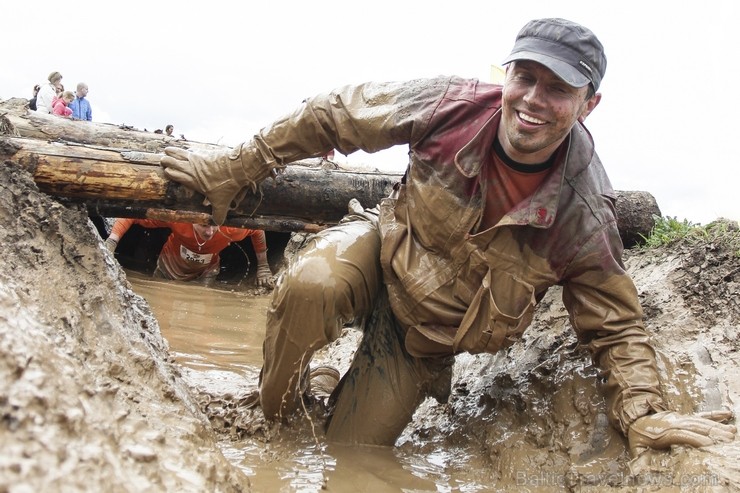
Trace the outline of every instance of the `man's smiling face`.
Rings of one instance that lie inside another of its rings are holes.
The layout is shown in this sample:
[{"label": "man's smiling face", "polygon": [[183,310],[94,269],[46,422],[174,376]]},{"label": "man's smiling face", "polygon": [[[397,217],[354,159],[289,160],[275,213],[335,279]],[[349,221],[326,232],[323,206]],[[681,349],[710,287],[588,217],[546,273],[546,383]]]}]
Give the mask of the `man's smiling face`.
[{"label": "man's smiling face", "polygon": [[531,60],[518,60],[509,65],[504,85],[502,117],[498,133],[499,140],[508,156],[518,162],[525,164],[534,164],[546,161],[564,140],[577,120],[583,121],[599,102],[600,98],[599,94],[587,99],[588,87],[575,88],[566,83],[545,66]]}]

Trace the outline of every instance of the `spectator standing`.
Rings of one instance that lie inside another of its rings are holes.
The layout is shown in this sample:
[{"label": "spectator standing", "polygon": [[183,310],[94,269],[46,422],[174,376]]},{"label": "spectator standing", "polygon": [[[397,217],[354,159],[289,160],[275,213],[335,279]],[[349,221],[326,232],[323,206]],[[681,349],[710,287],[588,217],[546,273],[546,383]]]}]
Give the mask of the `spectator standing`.
[{"label": "spectator standing", "polygon": [[92,115],[91,106],[89,102],[86,98],[89,90],[88,85],[83,82],[77,84],[76,96],[70,105],[72,112],[72,118],[78,120],[92,121]]},{"label": "spectator standing", "polygon": [[75,98],[74,94],[70,91],[64,91],[61,96],[62,97],[57,98],[53,106],[53,114],[56,115],[66,117],[71,117],[73,112],[69,106]]},{"label": "spectator standing", "polygon": [[57,87],[61,85],[61,81],[63,77],[59,72],[55,71],[49,74],[48,79],[48,84],[42,84],[36,98],[36,111],[42,113],[51,114],[53,110],[54,99],[57,94]]},{"label": "spectator standing", "polygon": [[33,111],[36,111],[37,107],[36,105],[37,99],[38,94],[41,88],[41,86],[37,84],[33,86],[33,96],[29,101],[29,109]]},{"label": "spectator standing", "polygon": [[174,128],[172,124],[168,124],[165,128],[165,134],[168,136],[172,137],[173,135]]}]

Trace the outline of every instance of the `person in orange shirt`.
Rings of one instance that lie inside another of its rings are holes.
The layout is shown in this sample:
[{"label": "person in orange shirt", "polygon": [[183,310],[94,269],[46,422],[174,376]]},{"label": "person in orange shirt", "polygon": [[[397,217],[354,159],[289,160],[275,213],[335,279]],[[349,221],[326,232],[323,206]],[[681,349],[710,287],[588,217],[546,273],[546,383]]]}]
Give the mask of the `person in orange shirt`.
[{"label": "person in orange shirt", "polygon": [[207,285],[212,284],[220,270],[220,252],[232,243],[240,241],[250,236],[258,262],[256,284],[261,287],[273,287],[274,283],[273,276],[267,260],[267,245],[264,231],[211,225],[169,222],[156,220],[120,218],[115,221],[110,234],[105,243],[109,251],[114,252],[120,240],[134,223],[147,228],[169,228],[171,232],[158,257],[157,266],[153,275],[156,278],[184,281],[198,280]]}]

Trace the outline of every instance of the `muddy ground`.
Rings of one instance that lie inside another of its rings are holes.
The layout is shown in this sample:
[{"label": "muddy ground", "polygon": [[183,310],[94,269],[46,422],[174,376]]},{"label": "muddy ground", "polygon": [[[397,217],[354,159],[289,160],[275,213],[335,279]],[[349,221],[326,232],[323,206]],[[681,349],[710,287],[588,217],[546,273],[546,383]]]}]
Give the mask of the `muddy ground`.
[{"label": "muddy ground", "polygon": [[[147,303],[133,292],[122,269],[105,248],[83,209],[63,205],[38,191],[28,174],[6,163],[0,169],[0,446],[0,492],[63,491],[250,491],[250,479],[224,456],[218,443],[252,437],[269,443],[276,428],[265,423],[258,410],[247,410],[236,397],[190,383],[172,357]],[[537,317],[522,342],[497,355],[459,356],[455,364],[452,394],[447,404],[425,401],[396,445],[409,454],[441,447],[475,449],[474,460],[449,467],[476,472],[491,491],[680,491],[740,491],[740,440],[699,450],[679,448],[663,452],[651,451],[632,461],[623,438],[606,422],[605,404],[598,391],[598,374],[572,333],[556,289],[539,304]],[[637,284],[658,356],[668,405],[683,412],[728,407],[740,413],[740,258],[737,249],[719,235],[645,251],[629,251],[625,260]],[[319,357],[345,368],[358,338],[355,330],[347,329],[347,334]],[[721,222],[717,228],[737,228],[736,223]]]}]

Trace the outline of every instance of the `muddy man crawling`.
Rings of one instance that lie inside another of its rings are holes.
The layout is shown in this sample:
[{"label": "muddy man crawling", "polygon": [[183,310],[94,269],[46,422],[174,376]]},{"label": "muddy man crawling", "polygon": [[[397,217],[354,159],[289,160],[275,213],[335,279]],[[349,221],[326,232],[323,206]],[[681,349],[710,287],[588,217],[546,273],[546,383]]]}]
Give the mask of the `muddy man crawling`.
[{"label": "muddy man crawling", "polygon": [[397,83],[369,83],[341,88],[306,100],[300,107],[229,152],[200,152],[168,147],[161,161],[166,176],[206,195],[216,223],[222,224],[229,210],[263,181],[298,159],[322,156],[334,148],[346,155],[359,149],[372,152],[402,144],[408,145],[410,160],[403,179],[377,207],[365,209],[355,202],[341,224],[318,233],[284,271],[269,308],[259,398],[266,418],[284,419],[300,407],[300,381],[314,351],[339,337],[342,326],[352,321],[363,324],[364,336],[351,367],[332,394],[334,412],[327,429],[328,440],[392,446],[425,396],[449,385],[450,366],[457,353],[494,353],[516,342],[532,320],[534,306],[551,286],[562,285],[562,298],[580,342],[588,347],[604,375],[609,418],[628,438],[632,453],[679,444],[699,447],[733,439],[737,428],[723,422],[733,417],[729,411],[681,415],[667,409],[661,393],[655,353],[648,339],[635,286],[621,261],[622,247],[615,215],[615,195],[584,122],[602,99],[598,90],[606,69],[604,50],[596,36],[584,26],[562,19],[537,19],[523,26],[505,63],[506,74],[503,86],[451,76]]}]

